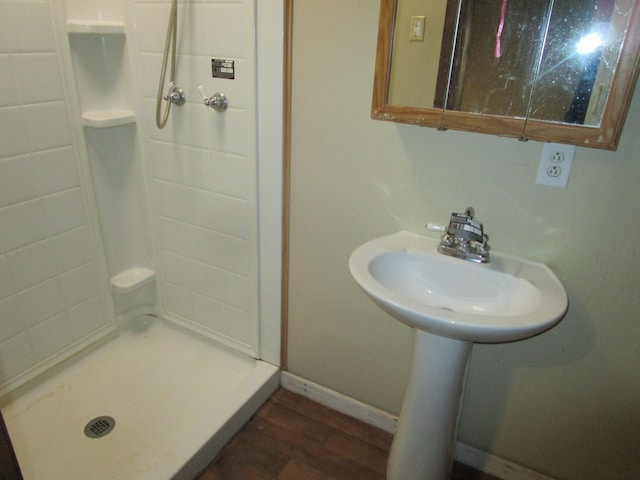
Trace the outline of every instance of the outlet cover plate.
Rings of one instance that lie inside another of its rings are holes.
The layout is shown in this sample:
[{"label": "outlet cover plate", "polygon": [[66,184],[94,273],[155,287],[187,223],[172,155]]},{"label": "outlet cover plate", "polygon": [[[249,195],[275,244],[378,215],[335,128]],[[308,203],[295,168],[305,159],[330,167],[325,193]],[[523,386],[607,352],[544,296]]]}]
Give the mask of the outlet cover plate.
[{"label": "outlet cover plate", "polygon": [[575,155],[576,147],[572,145],[568,145],[553,143],[545,143],[542,151],[540,164],[536,180],[536,184],[546,185],[555,187],[566,188],[570,176],[573,159]]}]

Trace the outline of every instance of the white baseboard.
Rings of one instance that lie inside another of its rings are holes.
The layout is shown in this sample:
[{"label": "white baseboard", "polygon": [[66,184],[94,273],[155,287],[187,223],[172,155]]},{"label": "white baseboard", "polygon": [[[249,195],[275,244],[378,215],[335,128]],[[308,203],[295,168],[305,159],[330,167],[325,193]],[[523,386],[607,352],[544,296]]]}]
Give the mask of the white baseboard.
[{"label": "white baseboard", "polygon": [[388,432],[395,433],[397,426],[397,417],[364,403],[315,383],[306,380],[300,377],[282,370],[280,378],[280,384],[283,388],[311,399],[334,410],[357,419]]},{"label": "white baseboard", "polygon": [[[330,389],[282,370],[280,378],[280,385],[285,389],[306,397],[339,412],[357,419],[391,433],[395,433],[398,417]],[[505,480],[554,480],[554,479],[473,447],[457,442],[456,444],[455,457],[457,461]]]},{"label": "white baseboard", "polygon": [[504,480],[556,480],[553,478],[514,463],[502,458],[459,442],[456,442],[455,459],[459,462],[497,477]]}]

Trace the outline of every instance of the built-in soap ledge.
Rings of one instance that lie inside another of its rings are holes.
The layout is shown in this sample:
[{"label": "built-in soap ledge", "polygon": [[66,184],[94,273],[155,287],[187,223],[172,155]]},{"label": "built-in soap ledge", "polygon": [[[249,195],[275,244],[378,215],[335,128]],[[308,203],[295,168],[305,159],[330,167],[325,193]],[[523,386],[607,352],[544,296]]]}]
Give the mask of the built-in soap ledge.
[{"label": "built-in soap ledge", "polygon": [[112,277],[110,281],[113,291],[120,293],[128,293],[136,290],[153,281],[155,277],[155,271],[144,267],[137,267],[122,272]]},{"label": "built-in soap ledge", "polygon": [[68,33],[83,34],[125,34],[125,26],[123,22],[101,21],[69,20],[67,20],[66,24]]},{"label": "built-in soap ledge", "polygon": [[82,114],[82,122],[84,126],[94,128],[107,128],[136,123],[135,112],[128,110],[101,110],[99,111],[86,112]]}]

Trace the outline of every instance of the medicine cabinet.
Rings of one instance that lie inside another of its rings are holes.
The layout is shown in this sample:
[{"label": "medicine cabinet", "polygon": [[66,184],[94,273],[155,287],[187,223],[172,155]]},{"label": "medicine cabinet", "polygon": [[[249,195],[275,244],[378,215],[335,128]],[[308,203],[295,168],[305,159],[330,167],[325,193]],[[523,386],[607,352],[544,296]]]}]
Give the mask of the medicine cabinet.
[{"label": "medicine cabinet", "polygon": [[627,0],[381,0],[371,118],[439,128],[469,131],[519,138],[615,150],[638,76],[640,61],[640,2]]}]

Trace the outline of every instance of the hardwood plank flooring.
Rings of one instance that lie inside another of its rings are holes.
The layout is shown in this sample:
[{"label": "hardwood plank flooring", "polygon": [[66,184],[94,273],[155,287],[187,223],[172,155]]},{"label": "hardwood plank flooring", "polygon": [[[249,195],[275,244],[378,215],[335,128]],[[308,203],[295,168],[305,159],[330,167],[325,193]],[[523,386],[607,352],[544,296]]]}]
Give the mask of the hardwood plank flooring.
[{"label": "hardwood plank flooring", "polygon": [[[392,438],[391,434],[335,411],[306,398],[283,389],[279,389],[224,448],[201,475],[198,480],[385,480],[386,463]],[[495,477],[455,462],[451,480],[499,480]]]}]

